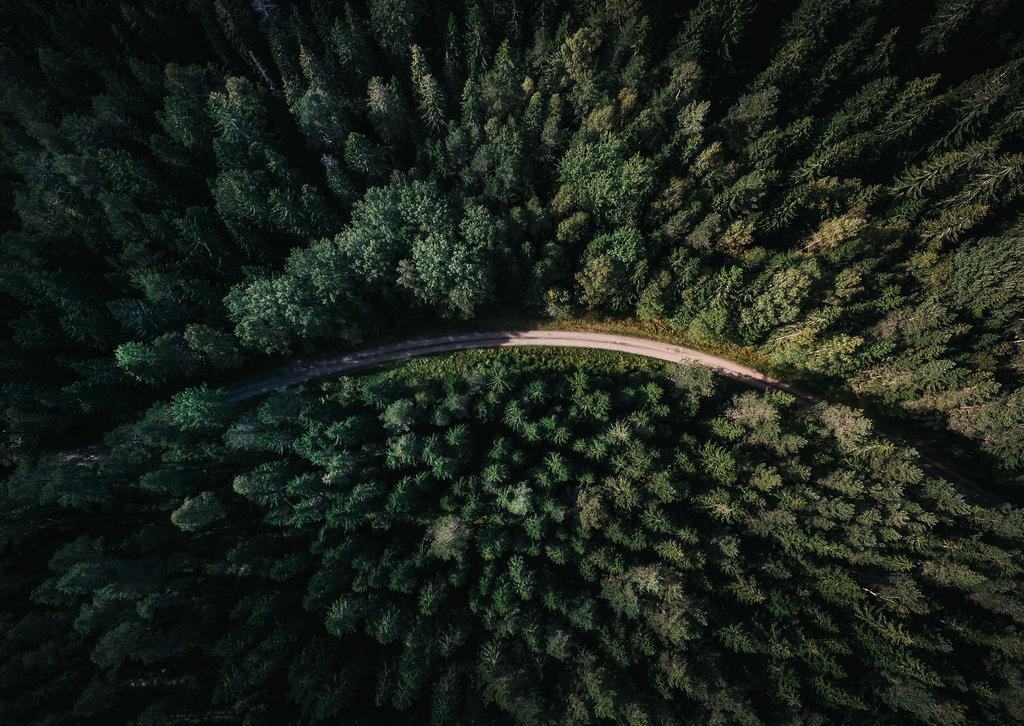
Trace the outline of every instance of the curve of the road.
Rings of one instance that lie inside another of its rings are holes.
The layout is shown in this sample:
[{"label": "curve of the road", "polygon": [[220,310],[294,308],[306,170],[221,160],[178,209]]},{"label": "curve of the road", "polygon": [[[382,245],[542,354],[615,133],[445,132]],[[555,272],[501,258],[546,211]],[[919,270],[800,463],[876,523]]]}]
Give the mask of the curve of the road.
[{"label": "curve of the road", "polygon": [[588,348],[623,352],[678,363],[693,363],[708,367],[718,374],[763,388],[785,390],[804,402],[817,401],[815,397],[751,368],[696,350],[658,341],[630,336],[577,331],[524,330],[458,334],[411,340],[341,355],[294,361],[279,369],[229,389],[230,401],[241,401],[266,394],[276,389],[409,358],[473,349],[528,346]]},{"label": "curve of the road", "polygon": [[[819,397],[756,370],[708,353],[659,341],[631,336],[580,331],[536,330],[512,330],[448,335],[410,340],[341,355],[296,360],[281,368],[228,389],[229,400],[237,402],[265,395],[280,388],[369,368],[386,363],[417,357],[474,349],[533,346],[550,347],[570,347],[618,351],[676,363],[693,363],[707,367],[719,375],[761,388],[787,391],[803,404],[819,403]],[[1001,499],[984,487],[940,462],[921,454],[921,465],[924,470],[953,482],[989,502]],[[878,427],[880,433],[891,434]]]}]

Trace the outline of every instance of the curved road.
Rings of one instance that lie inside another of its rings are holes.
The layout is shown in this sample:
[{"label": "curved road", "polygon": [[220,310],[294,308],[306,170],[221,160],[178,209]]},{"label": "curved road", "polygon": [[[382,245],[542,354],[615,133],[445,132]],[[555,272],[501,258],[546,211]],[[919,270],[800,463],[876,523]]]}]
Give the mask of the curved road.
[{"label": "curved road", "polygon": [[[695,363],[709,368],[717,374],[760,388],[787,391],[803,404],[816,403],[823,399],[746,366],[693,349],[658,341],[630,336],[579,331],[535,330],[521,330],[457,334],[411,340],[350,353],[304,360],[300,359],[274,371],[228,389],[229,400],[236,402],[261,396],[280,388],[332,376],[361,370],[385,363],[417,357],[473,349],[532,346],[549,347],[573,347],[623,352],[676,363]],[[965,489],[988,501],[1001,501],[1000,497],[944,464],[921,454],[921,465],[924,470],[958,484]],[[875,424],[876,431],[888,436],[894,435]],[[915,448],[919,446],[914,440],[908,439]]]},{"label": "curved road", "polygon": [[296,361],[278,370],[229,389],[229,400],[240,401],[267,394],[275,389],[409,358],[472,349],[527,346],[588,348],[624,352],[676,363],[693,363],[708,367],[718,374],[766,389],[778,389],[787,391],[803,402],[816,402],[817,398],[760,372],[728,360],[689,348],[637,337],[578,331],[527,330],[485,332],[417,339],[342,355]]}]

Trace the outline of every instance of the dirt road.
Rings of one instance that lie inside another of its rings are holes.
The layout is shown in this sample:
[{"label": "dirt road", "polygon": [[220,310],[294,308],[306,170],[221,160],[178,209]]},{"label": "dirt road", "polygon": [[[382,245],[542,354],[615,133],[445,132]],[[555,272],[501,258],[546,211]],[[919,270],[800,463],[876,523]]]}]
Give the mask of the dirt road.
[{"label": "dirt road", "polygon": [[[575,331],[539,330],[522,330],[472,333],[417,339],[346,354],[294,361],[279,369],[228,389],[230,401],[242,401],[263,395],[279,388],[368,368],[385,363],[417,357],[473,349],[532,346],[549,347],[571,347],[617,351],[678,363],[695,363],[709,368],[720,375],[764,389],[784,390],[804,404],[817,403],[820,398],[743,365],[693,349],[653,340],[622,335]],[[975,482],[944,464],[922,454],[920,464],[928,472],[954,482],[985,500],[998,501],[997,497]],[[877,430],[884,435],[894,436],[877,425]],[[909,443],[919,448],[919,443],[910,438]]]},{"label": "dirt road", "polygon": [[409,358],[471,349],[530,346],[553,347],[572,347],[618,351],[678,363],[695,363],[709,368],[720,375],[762,388],[785,390],[805,402],[817,401],[815,397],[748,367],[696,350],[657,341],[629,336],[576,331],[527,330],[486,332],[417,339],[342,355],[295,361],[276,371],[229,389],[231,401],[240,401],[266,394],[275,389]]}]

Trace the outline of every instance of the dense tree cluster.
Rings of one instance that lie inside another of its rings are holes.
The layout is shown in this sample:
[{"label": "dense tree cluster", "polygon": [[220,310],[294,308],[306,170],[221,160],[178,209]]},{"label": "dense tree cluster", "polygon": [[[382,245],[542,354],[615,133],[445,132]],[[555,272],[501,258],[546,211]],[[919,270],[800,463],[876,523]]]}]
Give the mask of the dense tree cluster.
[{"label": "dense tree cluster", "polygon": [[789,395],[718,390],[706,369],[674,368],[603,354],[585,358],[508,352],[464,355],[439,365],[426,361],[308,391],[284,390],[245,410],[232,407],[216,389],[192,388],[108,437],[109,455],[21,468],[8,487],[17,509],[4,515],[5,576],[3,581],[2,718],[7,723],[132,720],[137,723],[244,721],[271,724],[287,713],[306,723],[355,719],[447,722],[774,723],[823,719],[850,722],[1004,723],[1024,718],[1021,643],[1024,525],[1020,510],[972,505],[945,482],[923,476],[914,453],[874,436],[870,421],[851,409],[827,404],[797,411]]},{"label": "dense tree cluster", "polygon": [[1024,283],[1021,200],[1024,183],[1024,7],[1000,0],[781,0],[464,1],[427,4],[414,1],[134,0],[123,3],[4,2],[0,123],[3,235],[0,239],[0,308],[5,460],[17,461],[74,429],[123,419],[162,392],[237,366],[258,354],[355,341],[423,321],[474,318],[499,305],[563,316],[589,311],[669,322],[695,342],[751,345],[771,364],[810,378],[823,378],[888,411],[948,433],[986,455],[1009,492],[1024,468]]},{"label": "dense tree cluster", "polygon": [[[976,500],[921,472],[915,453],[875,434],[865,408],[962,456],[996,494],[1020,503],[1024,487],[1024,4],[1005,0],[366,0],[39,0],[3,0],[0,16],[0,723],[550,722],[699,723],[1024,722],[1024,521],[1020,509]],[[221,384],[271,358],[500,318],[511,311],[522,320],[600,318],[741,354],[838,402],[797,409],[789,396],[717,388],[708,372],[605,357],[477,353],[275,394],[248,407],[231,403]]]}]

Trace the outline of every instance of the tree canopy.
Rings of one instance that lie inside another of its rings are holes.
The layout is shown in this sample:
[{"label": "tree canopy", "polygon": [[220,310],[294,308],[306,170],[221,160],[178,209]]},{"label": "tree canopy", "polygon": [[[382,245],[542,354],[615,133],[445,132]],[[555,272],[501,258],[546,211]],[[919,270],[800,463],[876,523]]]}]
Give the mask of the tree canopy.
[{"label": "tree canopy", "polygon": [[[1024,716],[1020,655],[1022,523],[1019,509],[980,506],[918,468],[916,453],[877,436],[869,419],[849,407],[824,404],[798,410],[790,395],[717,386],[705,369],[674,368],[615,354],[506,351],[411,362],[385,372],[273,394],[262,403],[226,410],[213,391],[195,388],[111,434],[106,458],[20,469],[8,486],[21,511],[4,515],[6,546],[44,569],[36,580],[6,579],[3,612],[10,629],[1,646],[6,720],[266,721],[287,713],[305,722],[371,719],[534,723],[560,721],[775,723],[806,718],[857,722],[1011,722]],[[222,411],[196,427],[196,414],[213,407]]]},{"label": "tree canopy", "polygon": [[[0,714],[2,723],[439,722],[1021,722],[1021,509],[1024,491],[1024,3],[1001,0],[600,0],[219,0],[7,1],[0,5]],[[589,357],[470,356],[276,393],[249,407],[233,404],[229,387],[272,363],[439,331],[540,322],[643,332],[735,357],[834,403],[801,409],[785,396],[718,387],[708,372]],[[901,437],[971,473],[987,500],[925,474]]]},{"label": "tree canopy", "polygon": [[1020,240],[1022,11],[1015,2],[790,0],[767,4],[726,1],[597,3],[459,1],[429,8],[420,2],[133,2],[116,5],[12,2],[4,6],[2,157],[4,233],[0,236],[4,460],[9,466],[76,440],[78,432],[124,422],[169,391],[222,376],[265,355],[307,350],[514,310],[519,315],[640,317],[701,345],[745,345],[768,364],[850,396],[951,446],[1006,494],[1019,494],[1022,423],[1014,405],[1024,369]]}]

